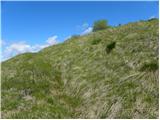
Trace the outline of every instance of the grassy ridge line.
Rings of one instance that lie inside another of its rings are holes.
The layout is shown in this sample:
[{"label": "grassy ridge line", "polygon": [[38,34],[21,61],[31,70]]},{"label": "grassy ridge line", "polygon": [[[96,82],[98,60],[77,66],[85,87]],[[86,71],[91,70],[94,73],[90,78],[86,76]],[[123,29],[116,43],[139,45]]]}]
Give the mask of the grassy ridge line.
[{"label": "grassy ridge line", "polygon": [[70,39],[61,44],[46,48],[37,53],[28,53],[21,55],[15,57],[2,63],[2,118],[157,118],[158,116],[158,47],[158,20],[152,20],[150,21],[145,21],[133,23],[118,27],[110,28],[100,31],[94,32],[88,35]]}]

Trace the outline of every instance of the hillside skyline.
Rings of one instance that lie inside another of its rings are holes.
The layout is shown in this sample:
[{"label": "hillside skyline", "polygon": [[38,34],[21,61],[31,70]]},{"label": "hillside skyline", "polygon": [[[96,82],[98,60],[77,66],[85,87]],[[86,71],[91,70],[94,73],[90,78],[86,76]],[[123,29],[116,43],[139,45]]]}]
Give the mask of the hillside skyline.
[{"label": "hillside skyline", "polygon": [[94,32],[84,36],[75,36],[60,44],[48,47],[36,53],[27,53],[19,55],[6,61],[2,62],[1,79],[2,86],[1,93],[2,118],[9,119],[53,119],[57,118],[58,119],[102,119],[157,119],[159,115],[159,91],[158,81],[159,71],[159,55],[159,40],[159,19],[151,19],[149,20],[136,22],[114,27],[110,27],[106,25],[104,20],[99,21],[94,24],[93,30]]},{"label": "hillside skyline", "polygon": [[129,22],[133,22],[142,20],[146,20],[152,18],[159,18],[158,13],[158,1],[142,2],[82,2],[35,2],[31,1],[25,2],[6,2],[2,1],[2,38],[1,42],[2,48],[2,54],[1,59],[2,61],[12,57],[18,54],[26,52],[35,52],[40,50],[48,46],[62,42],[68,38],[73,35],[83,35],[88,33],[92,31],[93,22],[100,19],[104,19],[108,20],[108,24],[112,26],[116,26],[119,24],[125,24]]}]

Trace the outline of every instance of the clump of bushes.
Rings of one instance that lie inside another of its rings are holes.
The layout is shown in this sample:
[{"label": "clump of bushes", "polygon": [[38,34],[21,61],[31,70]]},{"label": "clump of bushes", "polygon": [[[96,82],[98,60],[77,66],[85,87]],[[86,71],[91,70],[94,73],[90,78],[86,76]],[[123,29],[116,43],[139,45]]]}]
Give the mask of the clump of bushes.
[{"label": "clump of bushes", "polygon": [[107,21],[105,20],[97,20],[99,21],[95,21],[93,27],[93,32],[100,30],[104,30],[104,29],[108,28]]},{"label": "clump of bushes", "polygon": [[150,62],[151,63],[145,63],[141,66],[140,71],[154,71],[158,70],[159,67],[158,62],[154,62],[156,61],[152,62],[154,61]]},{"label": "clump of bushes", "polygon": [[116,44],[116,42],[112,41],[114,42],[109,43],[106,47],[106,52],[109,53],[113,50],[111,49],[114,49]]},{"label": "clump of bushes", "polygon": [[99,44],[98,43],[102,40],[99,38],[95,39],[93,39],[92,44],[93,45]]}]

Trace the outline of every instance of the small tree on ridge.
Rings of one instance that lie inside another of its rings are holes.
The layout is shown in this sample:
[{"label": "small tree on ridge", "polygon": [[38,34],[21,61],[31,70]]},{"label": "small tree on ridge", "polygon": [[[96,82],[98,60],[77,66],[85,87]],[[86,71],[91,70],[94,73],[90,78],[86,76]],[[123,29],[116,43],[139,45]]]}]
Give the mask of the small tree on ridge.
[{"label": "small tree on ridge", "polygon": [[106,20],[97,20],[99,21],[95,21],[93,27],[93,32],[100,30],[106,29],[108,27],[107,22]]}]

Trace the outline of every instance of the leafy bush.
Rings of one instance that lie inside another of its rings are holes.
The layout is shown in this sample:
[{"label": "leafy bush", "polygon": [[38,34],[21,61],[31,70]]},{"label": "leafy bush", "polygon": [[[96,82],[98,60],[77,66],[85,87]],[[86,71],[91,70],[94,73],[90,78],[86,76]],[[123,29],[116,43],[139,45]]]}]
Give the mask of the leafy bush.
[{"label": "leafy bush", "polygon": [[116,42],[113,42],[109,43],[106,47],[106,52],[109,53],[110,53],[113,48],[115,48]]},{"label": "leafy bush", "polygon": [[106,29],[108,27],[107,22],[106,20],[99,20],[95,22],[93,28],[93,32],[100,30]]},{"label": "leafy bush", "polygon": [[92,44],[93,45],[99,44],[98,43],[102,40],[98,38],[97,39],[93,39]]},{"label": "leafy bush", "polygon": [[140,71],[156,71],[159,67],[158,62],[151,62],[149,63],[144,63],[140,69]]}]

